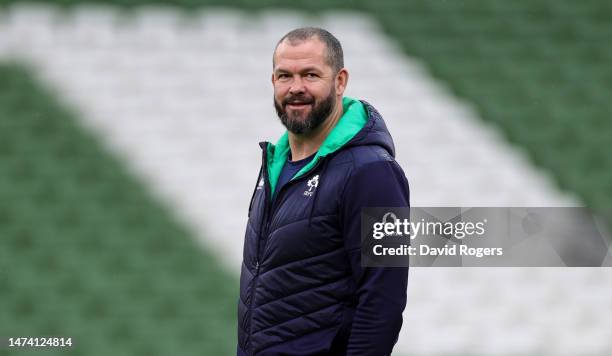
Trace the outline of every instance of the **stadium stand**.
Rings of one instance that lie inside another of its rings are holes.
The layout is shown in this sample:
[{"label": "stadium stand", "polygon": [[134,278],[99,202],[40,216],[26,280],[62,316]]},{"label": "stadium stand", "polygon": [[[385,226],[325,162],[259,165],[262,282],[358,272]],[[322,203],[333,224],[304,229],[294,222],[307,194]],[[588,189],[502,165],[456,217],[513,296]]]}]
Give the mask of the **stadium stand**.
[{"label": "stadium stand", "polygon": [[[0,334],[54,330],[78,336],[82,354],[181,353],[232,354],[235,278],[221,273],[215,259],[235,268],[239,262],[242,216],[230,214],[247,199],[254,178],[236,171],[219,176],[229,158],[238,160],[248,173],[257,171],[256,140],[275,137],[278,131],[268,93],[258,89],[268,84],[270,50],[281,32],[313,20],[337,33],[347,48],[347,63],[353,71],[351,94],[373,101],[387,118],[398,147],[398,156],[411,181],[414,205],[572,205],[581,200],[605,214],[612,200],[610,157],[605,148],[612,135],[609,118],[611,89],[605,33],[610,34],[610,7],[602,2],[470,2],[464,1],[354,2],[352,8],[372,14],[409,59],[387,42],[369,20],[345,10],[307,18],[297,10],[339,9],[347,5],[324,2],[298,2],[293,10],[250,13],[256,2],[231,2],[238,10],[201,9],[183,17],[181,9],[216,3],[181,0],[176,7],[151,7],[149,0],[116,1],[120,5],[148,5],[127,14],[108,5],[82,6],[83,1],[62,1],[76,8],[12,5],[0,14],[0,54],[30,61],[79,114],[49,115],[62,118],[50,127],[31,125],[0,132],[3,177],[1,257],[18,276],[4,276]],[[610,350],[611,276],[603,270],[473,269],[414,269],[411,276],[406,323],[395,354],[489,354],[503,350],[508,354],[608,354]],[[0,117],[11,128],[18,122],[36,122],[36,113],[62,111],[19,67],[4,67],[1,77],[16,78],[2,83]],[[237,88],[248,95],[246,108],[234,107],[230,99]],[[210,153],[233,135],[239,135],[231,151]],[[107,155],[110,151],[136,174],[135,180]],[[197,251],[190,238],[199,238],[215,252]],[[580,199],[558,192],[548,180],[549,176]],[[515,149],[510,151],[493,128],[500,128]],[[238,66],[246,69],[231,72],[231,85],[224,85],[223,74]],[[44,246],[66,246],[60,256]],[[549,174],[530,168],[526,156]],[[79,210],[68,202],[90,201]],[[46,224],[24,224],[33,216]],[[54,154],[70,156],[64,166]],[[429,72],[444,83],[430,84]],[[153,191],[145,191],[136,181],[144,181]],[[147,241],[159,244],[150,255]],[[249,49],[248,59],[240,55],[245,44]],[[267,7],[289,4],[268,0]],[[91,194],[87,185],[103,185]],[[61,210],[44,201],[61,202]],[[466,100],[459,105],[450,93]],[[144,341],[156,339],[155,348]],[[184,336],[191,340],[180,348]]]},{"label": "stadium stand", "polygon": [[[483,2],[479,1],[418,0],[410,1],[295,1],[290,4],[277,0],[256,1],[248,0],[180,0],[170,1],[132,0],[61,0],[57,4],[71,6],[87,3],[115,5],[132,10],[156,4],[176,12],[209,6],[229,6],[244,10],[289,9],[303,10],[316,15],[322,11],[349,9],[372,14],[386,31],[409,55],[421,58],[434,75],[448,83],[455,94],[475,104],[481,118],[498,124],[510,141],[526,149],[534,163],[554,173],[555,180],[561,187],[579,193],[583,201],[608,219],[612,221],[612,155],[602,149],[612,138],[612,124],[608,117],[612,109],[609,99],[612,95],[612,72],[607,64],[612,57],[607,41],[612,32],[612,5],[607,1],[512,1],[496,0]],[[20,2],[16,0],[3,0],[4,6]]]},{"label": "stadium stand", "polygon": [[[84,132],[71,113],[60,106],[53,95],[17,65],[0,65],[0,235],[0,336],[69,336],[73,338],[75,355],[151,355],[190,354],[225,355],[234,351],[231,342],[235,336],[235,303],[226,296],[236,294],[236,278],[220,268],[215,258],[198,249],[186,230],[176,222],[171,213],[149,198],[149,193],[122,169],[120,165],[101,148],[96,138]],[[40,354],[40,350],[18,350],[18,354]],[[0,354],[9,354],[4,347]]]}]

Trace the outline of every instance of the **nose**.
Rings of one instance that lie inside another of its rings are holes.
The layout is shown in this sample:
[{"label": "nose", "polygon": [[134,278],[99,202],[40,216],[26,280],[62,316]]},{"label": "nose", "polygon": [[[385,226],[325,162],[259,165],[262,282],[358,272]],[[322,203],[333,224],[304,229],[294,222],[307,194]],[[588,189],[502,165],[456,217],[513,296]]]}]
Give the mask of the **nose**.
[{"label": "nose", "polygon": [[302,78],[298,75],[293,78],[291,85],[289,89],[289,94],[294,95],[298,94],[302,94],[306,91],[305,90],[304,84]]}]

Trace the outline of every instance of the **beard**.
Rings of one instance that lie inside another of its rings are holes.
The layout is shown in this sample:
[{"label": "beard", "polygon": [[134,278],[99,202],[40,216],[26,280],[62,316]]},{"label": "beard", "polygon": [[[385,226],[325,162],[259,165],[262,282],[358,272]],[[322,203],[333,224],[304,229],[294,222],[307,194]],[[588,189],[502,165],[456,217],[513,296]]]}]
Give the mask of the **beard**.
[{"label": "beard", "polygon": [[[329,117],[335,106],[336,102],[336,97],[335,88],[332,87],[328,96],[318,103],[313,97],[305,95],[292,95],[284,98],[280,104],[274,98],[274,105],[278,116],[284,126],[291,132],[297,135],[304,134],[308,134],[312,132],[318,127]],[[299,111],[287,112],[286,106],[292,103],[299,103],[311,105],[311,109],[309,114],[303,118],[303,113]]]}]

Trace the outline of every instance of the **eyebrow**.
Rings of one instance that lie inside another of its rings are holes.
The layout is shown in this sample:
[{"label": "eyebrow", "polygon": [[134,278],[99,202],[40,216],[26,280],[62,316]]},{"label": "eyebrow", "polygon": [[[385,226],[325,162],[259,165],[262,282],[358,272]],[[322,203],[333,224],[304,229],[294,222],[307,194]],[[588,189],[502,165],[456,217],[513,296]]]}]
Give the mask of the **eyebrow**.
[{"label": "eyebrow", "polygon": [[[298,73],[304,74],[302,73],[313,72],[321,73],[323,72],[319,69],[315,67],[307,67],[303,69]],[[285,69],[280,68],[273,71],[276,73],[290,73],[290,71]]]}]

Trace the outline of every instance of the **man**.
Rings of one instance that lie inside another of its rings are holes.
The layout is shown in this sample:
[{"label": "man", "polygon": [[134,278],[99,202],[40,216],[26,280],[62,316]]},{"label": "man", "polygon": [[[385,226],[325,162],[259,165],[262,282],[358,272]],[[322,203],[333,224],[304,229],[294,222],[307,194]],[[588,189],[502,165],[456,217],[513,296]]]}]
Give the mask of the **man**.
[{"label": "man", "polygon": [[343,96],[349,76],[343,64],[343,53],[339,41],[326,30],[315,28],[302,28],[290,32],[278,42],[273,58],[274,104],[280,119],[287,131],[275,145],[265,142],[259,144],[263,150],[262,167],[250,205],[241,273],[238,312],[238,355],[390,355],[402,324],[401,314],[405,308],[408,268],[365,268],[361,266],[360,233],[361,210],[365,207],[409,207],[408,184],[403,172],[394,159],[394,144],[380,114],[370,104]]}]

